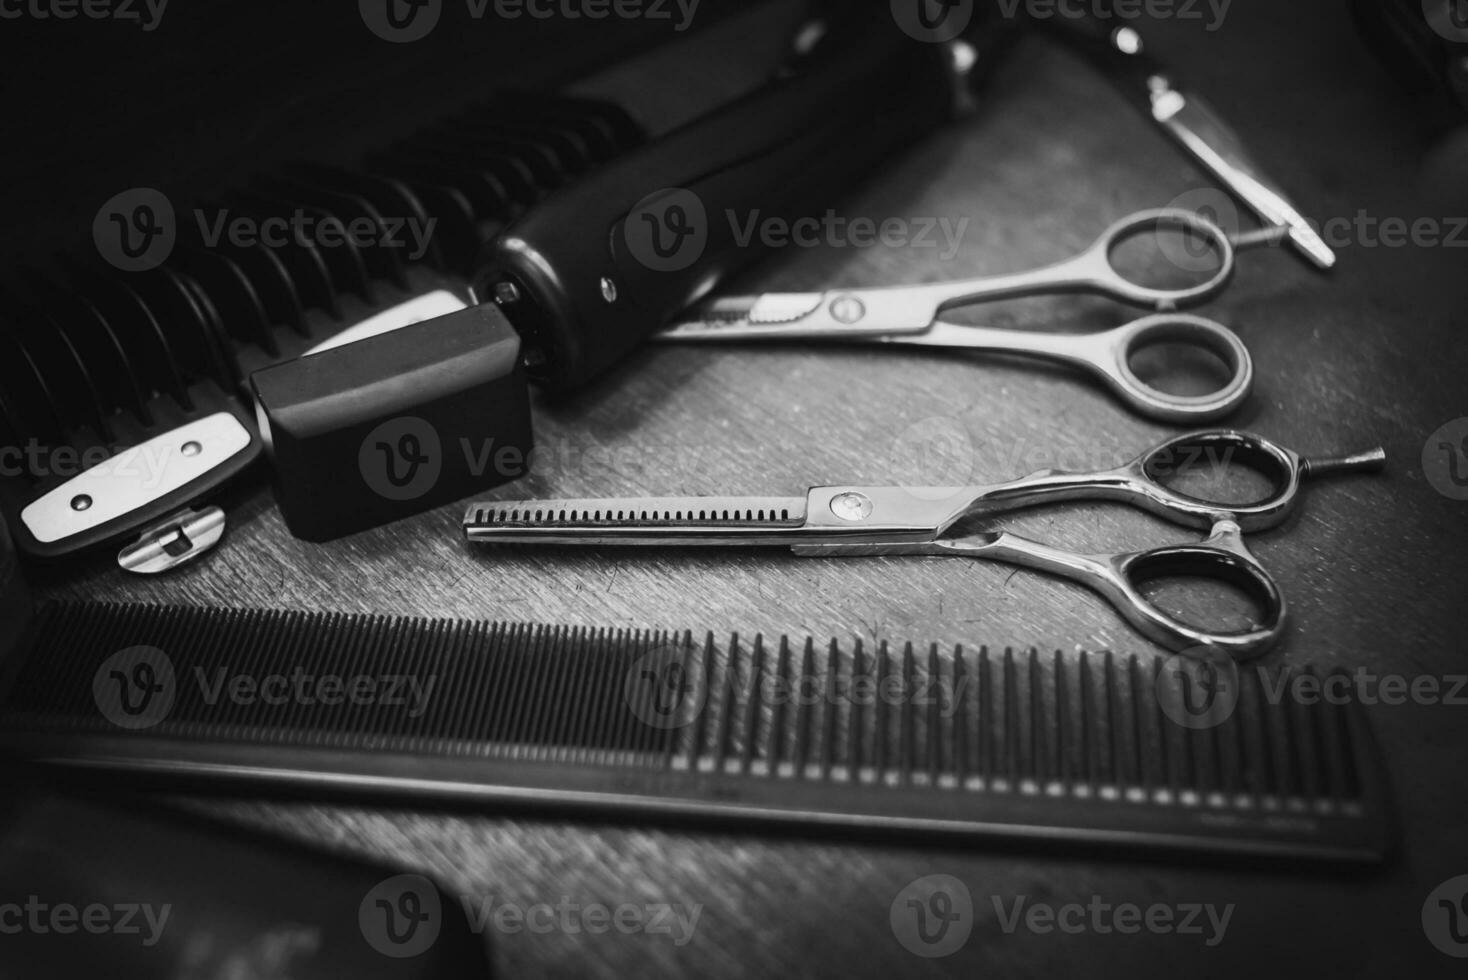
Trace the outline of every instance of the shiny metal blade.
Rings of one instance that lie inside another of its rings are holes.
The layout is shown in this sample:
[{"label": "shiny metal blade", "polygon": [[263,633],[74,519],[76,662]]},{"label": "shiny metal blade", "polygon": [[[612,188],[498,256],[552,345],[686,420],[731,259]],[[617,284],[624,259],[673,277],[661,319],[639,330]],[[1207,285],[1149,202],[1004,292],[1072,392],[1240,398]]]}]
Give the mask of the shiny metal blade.
[{"label": "shiny metal blade", "polygon": [[465,535],[471,541],[489,543],[633,544],[786,544],[805,527],[806,498],[708,497],[673,497],[504,501],[471,505],[464,520]]},{"label": "shiny metal blade", "polygon": [[696,340],[734,340],[780,336],[791,324],[797,324],[820,309],[824,299],[824,293],[772,293],[754,296],[719,299],[696,308],[654,338],[679,341]]},{"label": "shiny metal blade", "polygon": [[1272,185],[1250,157],[1242,142],[1203,100],[1195,96],[1186,96],[1160,78],[1155,78],[1152,96],[1153,115],[1157,122],[1203,166],[1216,177],[1266,224],[1288,229],[1288,238],[1297,249],[1319,268],[1330,269],[1337,263],[1335,254],[1279,189]]}]

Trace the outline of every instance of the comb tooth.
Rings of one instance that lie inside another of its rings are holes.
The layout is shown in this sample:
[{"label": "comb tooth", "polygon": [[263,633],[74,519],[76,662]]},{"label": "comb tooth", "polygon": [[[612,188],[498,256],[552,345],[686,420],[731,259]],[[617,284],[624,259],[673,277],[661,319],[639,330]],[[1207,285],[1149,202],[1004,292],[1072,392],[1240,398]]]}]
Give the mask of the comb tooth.
[{"label": "comb tooth", "polygon": [[[628,751],[632,760],[646,759],[652,750],[659,728],[646,720],[651,716],[645,713],[650,701],[649,692],[644,691],[642,695],[643,703],[641,711],[633,710],[632,700],[625,697],[623,706],[629,727]],[[673,661],[665,647],[659,643],[657,635],[640,628],[630,636],[627,662],[634,665],[640,663],[651,653],[656,652],[660,658],[667,658],[663,673],[665,677],[673,668]],[[681,713],[681,703],[675,698],[669,698],[675,714],[671,720],[675,725]]]},{"label": "comb tooth", "polygon": [[1264,695],[1264,684],[1245,685],[1244,693],[1248,694],[1253,722],[1253,737],[1251,747],[1253,753],[1252,782],[1256,798],[1261,806],[1267,805],[1275,791],[1274,760],[1271,742],[1270,717],[1267,701]]},{"label": "comb tooth", "polygon": [[[1299,797],[1300,782],[1295,763],[1296,742],[1292,716],[1294,699],[1285,697],[1273,712],[1277,716],[1279,723],[1276,733],[1277,775],[1281,800],[1287,807]],[[1295,671],[1292,666],[1285,669],[1285,676],[1293,683]]]},{"label": "comb tooth", "polygon": [[[548,635],[552,630],[559,631],[560,627],[535,626],[526,631],[522,652],[523,669],[515,680],[507,721],[507,740],[511,745],[512,756],[522,760],[528,756],[530,747],[526,735],[533,714],[537,708],[539,687],[544,684],[545,673],[541,666],[544,662],[544,651]],[[623,732],[618,732],[614,744],[621,745]]]},{"label": "comb tooth", "polygon": [[518,757],[518,733],[517,726],[520,712],[525,703],[524,687],[531,677],[534,663],[533,651],[544,628],[531,625],[522,625],[514,635],[509,659],[511,668],[502,679],[503,693],[496,714],[496,739],[499,744],[501,755],[511,758]]},{"label": "comb tooth", "polygon": [[927,687],[927,759],[930,784],[937,786],[944,769],[944,763],[942,743],[943,695],[937,643],[932,643],[929,649],[926,683]]},{"label": "comb tooth", "polygon": [[1251,736],[1256,725],[1256,716],[1251,713],[1251,705],[1247,696],[1248,679],[1245,673],[1240,670],[1238,697],[1231,722],[1233,738],[1231,750],[1232,766],[1231,790],[1239,806],[1258,802],[1254,784],[1257,777],[1257,766],[1253,764],[1250,750]]},{"label": "comb tooth", "polygon": [[[1300,801],[1306,805],[1313,803],[1319,796],[1319,788],[1314,761],[1315,735],[1313,722],[1314,712],[1306,712],[1295,697],[1287,698],[1289,713],[1291,740],[1294,751],[1295,768]],[[1307,680],[1317,680],[1312,666],[1306,665],[1301,672]]]},{"label": "comb tooth", "polygon": [[720,696],[718,708],[718,729],[714,759],[714,772],[725,773],[732,744],[737,684],[737,671],[741,648],[739,637],[736,632],[731,637],[726,649],[720,685]]},{"label": "comb tooth", "polygon": [[[465,743],[456,743],[451,733],[463,733],[472,737],[480,731],[475,719],[475,706],[481,709],[486,699],[439,697],[430,712],[423,717],[418,733],[420,737],[429,732],[442,732],[443,752],[464,751],[470,747]],[[449,656],[468,665],[463,681],[463,690],[486,691],[485,674],[493,658],[484,655],[485,648],[492,646],[502,624],[477,621],[464,631]]]},{"label": "comb tooth", "polygon": [[522,629],[520,624],[507,624],[495,635],[497,656],[490,658],[482,696],[478,699],[479,703],[474,722],[469,734],[480,741],[477,751],[471,746],[465,748],[477,755],[487,755],[495,752],[498,741],[498,725],[503,716],[502,706],[509,693],[509,679],[507,675],[513,673],[514,665],[511,653]]},{"label": "comb tooth", "polygon": [[1003,721],[1004,771],[1007,786],[1011,789],[1016,788],[1019,773],[1018,746],[1020,721],[1016,671],[1012,648],[1006,648],[1001,667],[1002,680],[1001,695],[1003,702]]},{"label": "comb tooth", "polygon": [[1159,788],[1165,791],[1172,800],[1176,798],[1176,781],[1172,770],[1170,744],[1173,726],[1163,713],[1161,699],[1157,694],[1161,680],[1162,659],[1154,660],[1151,682],[1153,695],[1151,699],[1152,705],[1151,711],[1154,721],[1153,727],[1157,734],[1156,745],[1158,758]]},{"label": "comb tooth", "polygon": [[1340,732],[1343,746],[1348,755],[1345,767],[1348,796],[1353,801],[1362,800],[1366,795],[1368,775],[1362,767],[1371,761],[1370,732],[1368,719],[1360,699],[1353,693],[1340,712]]},{"label": "comb tooth", "polygon": [[1029,753],[1029,769],[1027,776],[1033,789],[1037,791],[1045,784],[1044,759],[1045,755],[1042,730],[1044,716],[1043,695],[1039,655],[1037,649],[1031,648],[1028,654],[1029,727],[1028,749]]},{"label": "comb tooth", "polygon": [[[798,699],[796,709],[797,735],[795,764],[798,777],[803,779],[808,777],[809,759],[813,737],[812,730],[812,706],[807,703],[806,699]],[[812,637],[807,637],[801,656],[801,663],[798,677],[802,682],[813,675],[814,641]]]},{"label": "comb tooth", "polygon": [[1131,654],[1127,661],[1128,689],[1128,703],[1131,723],[1132,743],[1132,782],[1140,791],[1142,798],[1151,799],[1151,782],[1146,763],[1141,705],[1143,696],[1137,656]]},{"label": "comb tooth", "polygon": [[1221,799],[1226,797],[1235,791],[1234,778],[1237,770],[1229,764],[1228,748],[1225,743],[1225,735],[1231,735],[1233,729],[1238,723],[1237,718],[1232,715],[1221,723],[1210,727],[1208,731],[1209,765],[1209,787],[1211,792]]},{"label": "comb tooth", "polygon": [[992,698],[988,650],[986,646],[981,647],[978,666],[979,736],[978,755],[983,771],[984,785],[992,788],[994,777],[994,741],[996,732]]},{"label": "comb tooth", "polygon": [[697,763],[692,757],[698,722],[706,695],[705,675],[701,672],[697,663],[700,648],[694,643],[691,631],[685,631],[681,636],[675,635],[672,640],[678,650],[680,670],[679,705],[691,714],[682,720],[669,737],[666,751],[669,768],[686,768]]},{"label": "comb tooth", "polygon": [[[593,714],[593,704],[598,697],[606,697],[609,692],[592,686],[596,667],[595,652],[599,630],[581,626],[574,631],[555,654],[563,663],[560,683],[552,688],[556,693],[553,703],[542,706],[542,710],[554,711],[556,719],[552,737],[559,748],[558,757],[568,762],[576,761],[582,756],[591,734],[588,730]],[[624,685],[615,695],[625,698],[626,686],[624,677]]]},{"label": "comb tooth", "polygon": [[715,655],[715,642],[713,632],[709,631],[705,637],[702,652],[702,681],[708,697],[700,702],[704,707],[697,715],[694,726],[690,764],[694,771],[701,771],[708,739],[708,727],[710,712],[707,698],[713,695],[713,675]]},{"label": "comb tooth", "polygon": [[[863,781],[871,756],[867,748],[866,735],[871,726],[865,699],[853,696],[851,700],[848,741],[849,751],[847,763],[850,780],[855,783]],[[853,642],[849,691],[854,692],[863,689],[876,691],[869,661],[861,637],[856,637]],[[880,700],[880,692],[875,699]]]},{"label": "comb tooth", "polygon": [[[1345,749],[1348,736],[1345,721],[1346,706],[1334,698],[1323,699],[1325,717],[1322,722],[1325,744],[1324,755],[1327,760],[1329,778],[1328,782],[1330,795],[1336,800],[1343,802],[1354,799],[1356,792],[1352,785],[1348,768],[1349,752]],[[1324,683],[1328,683],[1336,676],[1348,677],[1337,667],[1329,672]]]},{"label": "comb tooth", "polygon": [[825,701],[821,708],[823,717],[822,758],[822,778],[827,781],[831,781],[833,769],[838,757],[837,737],[840,705],[837,696],[836,684],[841,662],[837,640],[833,637],[828,645],[825,669],[826,682],[825,693]]},{"label": "comb tooth", "polygon": [[[1331,769],[1331,761],[1328,757],[1326,725],[1329,716],[1328,707],[1329,698],[1321,698],[1319,703],[1327,706],[1325,710],[1302,713],[1302,721],[1310,733],[1310,763],[1307,770],[1311,779],[1311,795],[1318,805],[1323,805],[1336,794]],[[1307,666],[1307,671],[1319,689],[1323,690],[1322,683],[1313,664]]]},{"label": "comb tooth", "polygon": [[1057,650],[1052,657],[1053,671],[1055,682],[1056,729],[1055,764],[1056,778],[1063,787],[1071,785],[1073,771],[1070,758],[1070,699],[1066,672],[1062,653]]},{"label": "comb tooth", "polygon": [[[882,783],[886,783],[888,776],[890,730],[891,726],[890,709],[886,697],[878,696],[874,702],[873,764],[877,780]],[[874,665],[877,673],[877,692],[887,691],[890,672],[889,651],[888,642],[884,640],[879,643]]]},{"label": "comb tooth", "polygon": [[1083,777],[1087,792],[1094,792],[1097,786],[1097,778],[1093,747],[1092,730],[1094,722],[1093,715],[1093,682],[1089,654],[1083,651],[1079,663],[1081,710],[1079,730]]},{"label": "comb tooth", "polygon": [[1106,745],[1107,758],[1106,769],[1106,786],[1113,788],[1119,787],[1122,781],[1119,765],[1117,735],[1117,702],[1114,658],[1112,652],[1108,650],[1104,655],[1103,669],[1104,673],[1107,736]]},{"label": "comb tooth", "polygon": [[[780,776],[788,764],[790,756],[790,746],[787,731],[787,717],[786,705],[789,698],[782,695],[776,698],[771,714],[770,757],[770,776]],[[776,677],[776,690],[782,692],[789,691],[790,647],[788,635],[782,635],[777,656]]]},{"label": "comb tooth", "polygon": [[901,662],[902,678],[901,689],[903,693],[900,712],[900,736],[898,761],[900,776],[905,786],[911,784],[915,767],[916,739],[913,697],[914,681],[913,646],[910,641],[904,645]]},{"label": "comb tooth", "polygon": [[757,634],[754,641],[743,718],[741,726],[744,740],[740,765],[741,773],[750,773],[759,748],[759,725],[763,707],[762,690],[765,648],[763,634]]},{"label": "comb tooth", "polygon": [[[615,725],[614,749],[608,759],[611,764],[627,764],[633,761],[629,748],[634,738],[644,724],[630,709],[629,703],[622,692],[624,687],[611,699],[614,706],[611,710]],[[624,677],[627,670],[640,659],[641,631],[618,630],[615,661],[623,668],[620,673]]]},{"label": "comb tooth", "polygon": [[527,741],[533,746],[539,747],[541,754],[548,758],[555,757],[562,743],[556,737],[556,729],[560,723],[560,712],[565,708],[562,699],[554,695],[566,689],[565,676],[566,659],[562,651],[574,643],[583,631],[576,627],[557,627],[541,657],[543,686],[537,690],[531,701],[532,709]]},{"label": "comb tooth", "polygon": [[[587,694],[580,702],[579,716],[574,722],[571,757],[578,765],[593,765],[600,751],[605,731],[607,702],[606,692],[618,683],[616,675],[619,665],[615,664],[610,653],[610,630],[606,628],[594,629],[588,636],[585,665],[585,677],[581,685]],[[626,691],[627,679],[624,675],[620,691]]]}]

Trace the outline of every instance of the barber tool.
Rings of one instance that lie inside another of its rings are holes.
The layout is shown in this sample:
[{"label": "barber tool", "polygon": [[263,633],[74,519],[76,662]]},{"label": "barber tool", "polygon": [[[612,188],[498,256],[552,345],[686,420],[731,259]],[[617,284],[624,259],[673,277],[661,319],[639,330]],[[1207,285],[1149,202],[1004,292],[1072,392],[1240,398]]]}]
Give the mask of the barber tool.
[{"label": "barber tool", "polygon": [[[1077,16],[1052,17],[1043,22],[1079,50],[1129,97],[1134,97],[1144,111],[1198,163],[1259,217],[1265,227],[1255,235],[1260,241],[1287,240],[1309,261],[1322,270],[1334,267],[1337,257],[1300,212],[1252,159],[1243,142],[1203,99],[1178,87],[1174,73],[1151,56],[1138,32],[1114,18],[1083,11]],[[1110,7],[1106,0],[1098,0],[1093,10]]]},{"label": "barber tool", "polygon": [[[942,320],[943,312],[988,301],[1067,292],[1091,292],[1139,307],[1171,311],[1205,302],[1221,293],[1235,272],[1235,245],[1219,227],[1195,213],[1173,209],[1140,212],[1115,223],[1089,248],[1071,260],[1029,272],[915,286],[832,290],[821,293],[774,293],[714,300],[690,312],[656,339],[675,342],[791,341],[863,344],[1016,354],[1060,362],[1079,368],[1102,380],[1125,404],[1142,415],[1174,424],[1219,420],[1236,410],[1251,393],[1254,371],[1249,350],[1233,332],[1215,321],[1171,312],[1141,319],[1114,330],[1086,335],[1062,335],[961,325]],[[1134,282],[1116,268],[1113,256],[1119,246],[1139,233],[1166,227],[1199,236],[1217,256],[1218,267],[1207,281],[1176,289],[1153,288]],[[1216,356],[1228,369],[1230,379],[1217,391],[1201,396],[1176,395],[1140,379],[1131,364],[1138,351],[1163,343],[1187,345]]]},{"label": "barber tool", "polygon": [[[1266,653],[1285,629],[1286,603],[1274,580],[1244,547],[1243,534],[1277,527],[1298,508],[1302,480],[1338,472],[1378,470],[1386,460],[1382,450],[1335,458],[1306,459],[1256,435],[1219,430],[1175,438],[1114,470],[1081,474],[1045,471],[1003,485],[964,488],[824,487],[811,489],[805,498],[670,498],[502,501],[471,506],[463,522],[468,541],[488,544],[786,546],[801,557],[940,556],[1002,561],[1068,578],[1099,592],[1141,634],[1169,649],[1192,652],[1218,651],[1243,661]],[[959,522],[1045,504],[1081,499],[1126,503],[1183,526],[1212,530],[1204,543],[1113,555],[1078,555],[1001,532],[950,533]],[[1234,586],[1260,606],[1258,623],[1243,632],[1210,631],[1178,620],[1143,595],[1148,582],[1185,575]],[[1197,497],[1171,489],[1164,481],[1202,459],[1254,471],[1273,482],[1273,493],[1245,506]]]},{"label": "barber tool", "polygon": [[[1241,669],[1232,663],[979,649],[733,637],[726,644],[682,634],[295,612],[67,603],[45,606],[0,677],[0,751],[20,759],[167,788],[260,787],[313,794],[358,792],[493,806],[660,819],[710,819],[823,833],[893,834],[917,840],[1016,841],[1043,847],[1099,846],[1229,857],[1362,863],[1382,861],[1395,838],[1386,776],[1363,707],[1354,699],[1271,697],[1296,677],[1324,680],[1312,670]],[[258,684],[278,675],[323,684],[343,677],[368,695],[352,701],[309,696],[208,699],[209,686],[245,667]]]},{"label": "barber tool", "polygon": [[494,305],[480,305],[297,359],[254,373],[250,382],[271,459],[276,502],[291,534],[306,540],[323,541],[381,525],[519,478],[525,473],[534,444],[528,391],[519,338]]},{"label": "barber tool", "polygon": [[[129,272],[97,260],[63,260],[58,274],[26,273],[0,286],[0,445],[7,448],[0,500],[20,552],[32,558],[55,559],[110,545],[125,570],[153,574],[197,558],[224,534],[223,512],[204,504],[270,450],[311,444],[319,450],[322,424],[335,434],[432,414],[464,392],[465,372],[432,369],[397,378],[394,358],[464,365],[463,329],[420,334],[406,356],[390,330],[471,307],[470,277],[482,245],[535,202],[646,138],[625,110],[606,102],[535,92],[500,93],[348,166],[293,165],[212,199],[168,202],[161,194],[137,192],[97,235],[141,225],[176,232],[173,248],[155,267]],[[322,487],[312,459],[275,458],[288,524],[318,538],[348,527],[352,517],[339,506],[317,522],[306,501]],[[357,522],[403,516],[429,498],[398,487],[370,497],[354,455],[331,475],[333,495],[348,487],[374,506],[355,512]],[[193,212],[228,229],[233,222],[313,229],[371,229],[368,236],[289,234],[272,246],[222,234],[212,244],[204,240]],[[265,418],[292,408],[290,422],[271,446],[261,437],[250,377],[309,354],[315,358],[273,376]],[[503,429],[498,415],[473,430],[473,447],[519,441],[529,406],[520,406]],[[482,395],[504,335],[490,330],[473,383]],[[524,393],[523,372],[506,372],[498,398]],[[457,428],[444,426],[445,442],[458,459]],[[318,398],[310,406],[293,401],[291,390]]]},{"label": "barber tool", "polygon": [[730,274],[764,255],[761,240],[742,244],[729,215],[785,219],[822,213],[838,195],[953,114],[956,71],[950,47],[914,41],[896,28],[885,4],[868,4],[832,17],[818,43],[784,73],[761,89],[619,159],[547,200],[506,230],[491,247],[475,291],[499,304],[523,338],[532,379],[549,391],[567,390],[600,374]]}]

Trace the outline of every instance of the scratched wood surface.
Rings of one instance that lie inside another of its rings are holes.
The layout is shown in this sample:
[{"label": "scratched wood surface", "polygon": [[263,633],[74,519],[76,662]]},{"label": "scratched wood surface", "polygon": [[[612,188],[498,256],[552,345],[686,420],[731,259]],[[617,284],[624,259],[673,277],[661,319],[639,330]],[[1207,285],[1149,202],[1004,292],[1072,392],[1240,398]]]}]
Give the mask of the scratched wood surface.
[{"label": "scratched wood surface", "polygon": [[[190,799],[178,803],[232,821],[431,874],[457,893],[509,902],[699,903],[703,911],[688,945],[649,935],[496,934],[487,939],[494,965],[504,975],[1042,974],[1104,960],[1110,972],[1233,974],[1263,960],[1358,975],[1447,967],[1421,934],[1421,903],[1440,881],[1468,871],[1460,771],[1468,707],[1381,706],[1372,714],[1397,782],[1405,847],[1401,860],[1379,875],[1348,878],[1055,857],[1037,853],[876,844],[400,807]],[[1301,516],[1250,545],[1283,585],[1293,606],[1293,631],[1269,663],[1314,663],[1412,675],[1468,672],[1460,603],[1468,572],[1468,505],[1435,492],[1423,472],[1424,445],[1437,427],[1467,413],[1463,251],[1351,245],[1334,277],[1321,277],[1281,248],[1243,254],[1236,284],[1203,312],[1235,327],[1254,351],[1259,375],[1255,397],[1233,422],[1306,452],[1388,448],[1390,473],[1312,485]],[[459,505],[322,547],[291,539],[265,490],[253,489],[232,506],[228,542],[204,562],[164,579],[129,579],[103,563],[41,581],[48,595],[668,628],[1152,653],[1104,604],[1077,586],[1000,566],[948,560],[809,561],[773,553],[469,550],[458,533]],[[869,350],[665,348],[643,351],[603,383],[570,402],[537,405],[538,471],[498,497],[732,493],[792,495],[823,483],[998,481],[1045,466],[1086,467],[1115,464],[1170,435],[1071,375],[1017,363]],[[750,286],[813,289],[834,285],[916,282],[1026,268],[1070,255],[1117,218],[1212,186],[1120,97],[1066,53],[1037,40],[1021,48],[986,92],[980,112],[916,145],[844,208],[847,215],[967,221],[959,247],[796,250],[748,277]],[[1219,32],[1180,20],[1149,27],[1159,49],[1235,125],[1270,172],[1312,216],[1446,217],[1468,203],[1432,195],[1420,176],[1421,134],[1335,4],[1239,2]],[[1003,934],[988,897],[1237,904],[1226,942],[1209,949],[1197,937]],[[922,961],[896,942],[887,922],[892,898],[915,877],[946,872],[966,882],[979,904],[973,938],[950,959]],[[1008,526],[1081,551],[1112,551],[1189,540],[1191,534],[1117,507],[1065,506],[1025,515]],[[986,324],[1089,329],[1131,316],[1105,301],[1069,299],[1007,304],[983,311]],[[660,93],[715,89],[764,49],[725,45],[699,64],[659,68]],[[682,103],[662,93],[643,109],[666,123]]]}]

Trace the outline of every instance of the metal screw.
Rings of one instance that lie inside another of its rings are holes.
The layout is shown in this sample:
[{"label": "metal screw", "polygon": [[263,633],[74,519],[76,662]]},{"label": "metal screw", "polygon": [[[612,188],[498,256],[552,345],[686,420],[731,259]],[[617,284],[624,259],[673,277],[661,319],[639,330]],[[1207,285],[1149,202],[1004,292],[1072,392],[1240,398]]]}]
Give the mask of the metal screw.
[{"label": "metal screw", "polygon": [[93,500],[91,496],[86,494],[80,494],[72,498],[71,503],[72,510],[79,511],[84,511],[90,508],[93,504]]},{"label": "metal screw", "polygon": [[608,304],[615,303],[618,297],[618,292],[617,287],[614,281],[607,277],[602,277],[600,283],[601,293],[604,299]]},{"label": "metal screw", "polygon": [[505,281],[496,284],[494,288],[495,299],[498,304],[505,305],[515,304],[521,300],[521,293],[517,285],[513,282]]},{"label": "metal screw", "polygon": [[830,315],[839,322],[845,324],[853,324],[861,320],[867,314],[863,303],[855,297],[848,295],[842,295],[833,300],[830,307]]},{"label": "metal screw", "polygon": [[852,492],[846,492],[838,495],[832,499],[830,506],[832,513],[841,520],[853,522],[863,521],[871,515],[874,505],[870,498],[860,493]]},{"label": "metal screw", "polygon": [[199,442],[191,440],[183,444],[181,448],[182,454],[187,457],[197,456],[202,450],[202,446]]}]

